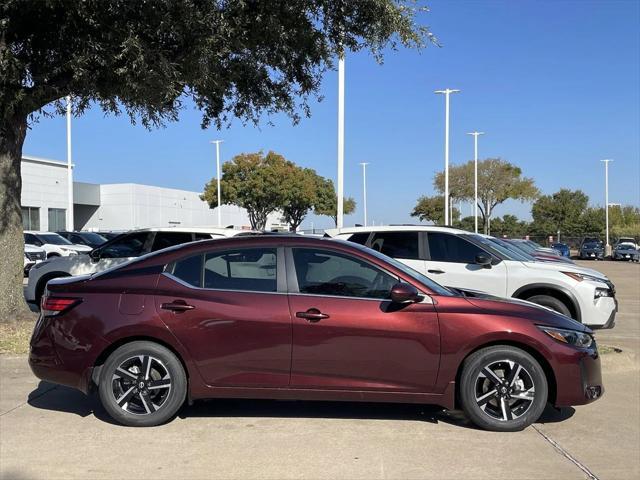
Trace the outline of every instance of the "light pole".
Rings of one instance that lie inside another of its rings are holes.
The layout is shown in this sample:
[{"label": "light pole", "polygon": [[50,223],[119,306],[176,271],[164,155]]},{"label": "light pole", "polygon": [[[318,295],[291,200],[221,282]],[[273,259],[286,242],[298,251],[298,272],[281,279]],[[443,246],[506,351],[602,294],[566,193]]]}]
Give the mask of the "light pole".
[{"label": "light pole", "polygon": [[475,132],[469,132],[468,134],[474,136],[474,217],[475,233],[478,234],[478,136],[484,134],[484,132],[473,131]]},{"label": "light pole", "polygon": [[606,234],[605,253],[605,257],[611,255],[611,248],[609,242],[609,212],[608,189],[608,164],[614,160],[611,159],[604,159],[600,161],[605,163],[605,228]]},{"label": "light pole", "polygon": [[445,225],[449,225],[449,170],[449,118],[450,94],[460,92],[458,89],[447,89],[443,90],[437,90],[433,93],[445,95],[445,190],[444,194],[445,212],[445,219],[444,221]]},{"label": "light pole", "polygon": [[[66,220],[67,225],[66,229],[70,231],[74,231],[74,222],[73,183],[72,160],[71,128],[72,105],[71,96],[66,96],[66,117],[67,139],[67,171],[68,193],[68,200]],[[60,228],[58,225],[56,228]]]},{"label": "light pole", "polygon": [[216,145],[216,164],[217,186],[217,209],[218,227],[222,227],[221,214],[221,186],[220,155],[220,144],[224,140],[214,140],[209,143]]},{"label": "light pole", "polygon": [[345,74],[344,55],[342,52],[338,62],[338,153],[337,192],[337,215],[336,220],[338,229],[343,228],[344,218],[344,208],[343,204],[344,194],[344,110],[344,78]]},{"label": "light pole", "polygon": [[364,225],[366,228],[367,224],[367,200],[366,179],[366,166],[370,164],[366,162],[363,162],[359,164],[363,167],[363,199],[364,221]]}]

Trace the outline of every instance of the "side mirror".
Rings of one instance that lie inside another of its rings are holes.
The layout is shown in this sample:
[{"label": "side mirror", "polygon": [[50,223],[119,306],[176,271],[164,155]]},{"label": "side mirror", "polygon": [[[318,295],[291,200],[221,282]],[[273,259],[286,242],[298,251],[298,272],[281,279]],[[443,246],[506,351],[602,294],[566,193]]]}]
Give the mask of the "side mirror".
[{"label": "side mirror", "polygon": [[410,284],[406,283],[399,282],[392,287],[390,294],[391,300],[395,303],[400,303],[419,302],[422,298],[417,288]]},{"label": "side mirror", "polygon": [[100,249],[94,249],[90,251],[89,254],[90,257],[93,262],[97,262],[100,260],[101,256],[101,254]]},{"label": "side mirror", "polygon": [[475,263],[484,267],[485,268],[491,268],[492,258],[492,257],[488,255],[483,253],[480,253],[476,255],[475,259]]}]

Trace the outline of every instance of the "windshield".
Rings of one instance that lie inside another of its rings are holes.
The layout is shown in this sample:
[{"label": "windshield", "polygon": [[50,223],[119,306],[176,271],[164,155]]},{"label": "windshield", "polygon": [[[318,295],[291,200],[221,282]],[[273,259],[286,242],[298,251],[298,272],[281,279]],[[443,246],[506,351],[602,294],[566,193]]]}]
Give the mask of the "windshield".
[{"label": "windshield", "polygon": [[425,285],[437,295],[448,296],[456,296],[453,292],[432,280],[416,270],[393,258],[387,256],[375,250],[353,243],[349,243],[349,246],[361,249],[374,256],[393,266],[415,280]]},{"label": "windshield", "polygon": [[597,248],[601,247],[601,242],[588,242],[590,243],[586,243],[582,246],[585,248]]},{"label": "windshield", "polygon": [[484,237],[480,235],[472,235],[472,237],[484,245],[491,247],[498,251],[509,260],[523,261],[526,262],[535,261],[535,258],[518,249],[514,246],[500,239],[493,237]]},{"label": "windshield", "polygon": [[36,236],[43,244],[64,245],[72,245],[72,243],[58,234],[50,234],[40,234]]},{"label": "windshield", "polygon": [[635,249],[632,245],[626,244],[622,244],[618,246],[617,249],[622,250],[635,250]]},{"label": "windshield", "polygon": [[106,242],[108,240],[104,237],[96,233],[90,232],[85,232],[79,235],[90,245],[94,246],[98,246]]}]

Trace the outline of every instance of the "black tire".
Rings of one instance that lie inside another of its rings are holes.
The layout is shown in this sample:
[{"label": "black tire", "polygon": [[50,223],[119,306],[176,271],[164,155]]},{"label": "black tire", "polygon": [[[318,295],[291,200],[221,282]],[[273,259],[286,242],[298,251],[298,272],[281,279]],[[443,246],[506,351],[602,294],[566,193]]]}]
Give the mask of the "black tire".
[{"label": "black tire", "polygon": [[[148,341],[134,341],[120,347],[109,356],[100,372],[99,393],[101,403],[112,418],[123,425],[139,427],[155,426],[165,423],[174,417],[185,401],[187,389],[187,378],[183,367],[176,355],[164,346]],[[145,370],[145,358],[149,360],[150,367]],[[147,384],[140,388],[143,383]]]},{"label": "black tire", "polygon": [[[548,386],[545,374],[541,366],[530,354],[518,348],[504,345],[498,345],[481,349],[468,357],[464,362],[460,385],[460,399],[464,411],[471,421],[479,427],[487,430],[504,432],[519,431],[530,425],[539,418],[546,406],[548,395]],[[496,373],[496,378],[484,373],[488,369]],[[518,375],[510,380],[512,372]],[[501,408],[503,398],[505,408]]]},{"label": "black tire", "polygon": [[573,317],[569,308],[563,301],[549,295],[535,295],[525,299],[528,301],[542,306],[550,308],[555,311],[571,318]]}]

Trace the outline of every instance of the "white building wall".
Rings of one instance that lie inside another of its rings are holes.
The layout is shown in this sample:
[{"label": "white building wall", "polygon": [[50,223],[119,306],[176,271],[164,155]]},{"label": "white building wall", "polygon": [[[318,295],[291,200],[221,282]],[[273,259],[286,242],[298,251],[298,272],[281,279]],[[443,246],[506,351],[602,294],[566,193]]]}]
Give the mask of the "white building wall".
[{"label": "white building wall", "polygon": [[[93,230],[126,230],[150,227],[183,226],[217,226],[217,210],[209,208],[208,204],[200,199],[197,192],[135,184],[100,184],[100,205],[83,228]],[[231,205],[222,205],[222,226],[249,227],[250,223],[246,211],[239,207]],[[279,222],[279,214],[271,215],[267,227]]]},{"label": "white building wall", "polygon": [[[198,192],[129,183],[100,185],[100,205],[83,226],[76,223],[76,228],[86,230],[124,231],[138,228],[176,226],[217,226],[217,209],[210,209],[207,203],[201,200]],[[48,208],[67,209],[67,163],[23,155],[21,166],[23,184],[21,202],[22,207],[39,207],[40,230],[48,230]],[[249,227],[250,223],[246,210],[234,205],[222,205],[222,226]],[[280,224],[280,214],[274,213],[268,217],[266,228],[268,230]]]},{"label": "white building wall", "polygon": [[48,230],[48,208],[54,208],[67,209],[68,184],[67,177],[67,164],[37,157],[24,156],[21,163],[22,175],[22,183],[21,206],[26,207],[39,207],[40,230]]}]

